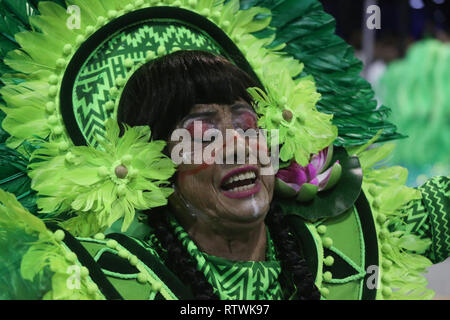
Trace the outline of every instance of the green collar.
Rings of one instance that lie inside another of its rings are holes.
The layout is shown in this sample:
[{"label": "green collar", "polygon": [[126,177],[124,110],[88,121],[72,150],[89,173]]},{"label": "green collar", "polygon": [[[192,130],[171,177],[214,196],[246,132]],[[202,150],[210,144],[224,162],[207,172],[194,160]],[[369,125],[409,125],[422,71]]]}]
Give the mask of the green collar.
[{"label": "green collar", "polygon": [[281,270],[280,262],[276,260],[276,252],[268,230],[267,233],[267,245],[266,261],[233,261],[223,258],[210,255],[200,251],[195,243],[190,238],[186,231],[178,223],[172,216],[169,216],[169,220],[175,231],[176,235],[188,252],[196,261],[199,269],[205,276],[214,289],[215,293],[219,295],[221,300],[274,300],[284,298],[284,294],[279,281]]}]

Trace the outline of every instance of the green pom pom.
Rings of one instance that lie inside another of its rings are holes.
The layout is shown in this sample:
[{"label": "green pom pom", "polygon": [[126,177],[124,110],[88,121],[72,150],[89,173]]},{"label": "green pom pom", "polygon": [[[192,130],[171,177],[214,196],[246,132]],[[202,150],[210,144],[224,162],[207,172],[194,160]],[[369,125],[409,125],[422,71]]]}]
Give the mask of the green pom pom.
[{"label": "green pom pom", "polygon": [[327,237],[323,239],[323,246],[326,248],[331,248],[333,244],[333,240],[331,238]]},{"label": "green pom pom", "polygon": [[66,44],[63,49],[63,53],[65,56],[69,56],[72,52],[73,48],[71,44]]},{"label": "green pom pom", "polygon": [[147,51],[146,54],[146,60],[149,61],[150,61],[156,58],[156,54],[152,51]]},{"label": "green pom pom", "polygon": [[58,88],[58,87],[54,85],[49,87],[48,96],[51,98],[55,98],[57,94]]},{"label": "green pom pom", "polygon": [[111,239],[107,241],[106,245],[110,248],[112,249],[116,249],[118,245],[117,241],[113,239]]},{"label": "green pom pom", "polygon": [[57,85],[59,80],[58,76],[56,74],[52,74],[49,78],[48,83],[51,85]]},{"label": "green pom pom", "polygon": [[142,284],[144,284],[148,282],[148,278],[146,274],[142,273],[139,273],[137,277],[137,281]]},{"label": "green pom pom", "polygon": [[111,10],[109,11],[108,12],[108,17],[112,19],[117,17],[118,13],[116,10]]},{"label": "green pom pom", "polygon": [[77,36],[75,41],[78,46],[79,46],[84,43],[85,39],[85,37],[81,35],[79,35]]},{"label": "green pom pom", "polygon": [[99,240],[103,240],[105,239],[105,235],[102,233],[97,233],[94,237],[94,239]]},{"label": "green pom pom", "polygon": [[212,12],[212,16],[214,20],[219,20],[221,16],[221,12],[219,10],[215,10]]},{"label": "green pom pom", "polygon": [[86,29],[86,35],[90,35],[94,33],[95,31],[95,27],[93,26],[87,26]]},{"label": "green pom pom", "polygon": [[65,259],[70,263],[75,263],[77,261],[77,257],[75,253],[71,252],[67,252],[65,256]]},{"label": "green pom pom", "polygon": [[136,266],[137,265],[139,261],[138,259],[135,255],[131,255],[130,257],[129,255],[129,261],[132,266]]},{"label": "green pom pom", "polygon": [[87,287],[88,293],[92,295],[96,293],[98,290],[98,286],[94,283],[90,282],[92,283],[88,283]]},{"label": "green pom pom", "polygon": [[64,141],[59,144],[59,149],[61,152],[65,152],[69,149],[69,145],[68,142]]},{"label": "green pom pom", "polygon": [[115,82],[117,86],[122,87],[126,84],[126,79],[125,79],[121,76],[120,76],[116,78]]},{"label": "green pom pom", "polygon": [[382,277],[383,284],[384,282],[387,285],[389,285],[392,281],[391,275],[390,277],[388,274],[384,274]]},{"label": "green pom pom", "polygon": [[387,216],[381,213],[380,212],[377,216],[377,221],[381,224],[383,224],[386,220],[387,218],[385,217]]},{"label": "green pom pom", "polygon": [[100,15],[97,19],[97,26],[99,27],[105,24],[107,20],[105,17],[101,16]]},{"label": "green pom pom", "polygon": [[65,156],[65,160],[69,163],[73,163],[73,162],[75,158],[75,156],[70,152],[68,152]]},{"label": "green pom pom", "polygon": [[320,225],[322,226],[317,227],[317,232],[322,235],[326,233],[327,229],[328,228],[324,225]]},{"label": "green pom pom", "polygon": [[383,287],[382,292],[383,296],[386,298],[388,298],[392,296],[392,290],[391,288],[386,286],[387,287]]},{"label": "green pom pom", "polygon": [[53,130],[53,132],[54,134],[59,136],[60,135],[63,133],[63,128],[60,126],[56,126]]},{"label": "green pom pom", "polygon": [[51,126],[58,124],[58,117],[54,115],[53,115],[49,117],[47,121]]},{"label": "green pom pom", "polygon": [[46,105],[46,111],[51,114],[54,113],[55,109],[56,109],[55,104],[54,102],[48,102]]},{"label": "green pom pom", "polygon": [[132,59],[128,58],[124,60],[124,66],[129,69],[133,67],[134,63],[134,61]]},{"label": "green pom pom", "polygon": [[60,69],[65,67],[66,65],[66,60],[62,58],[59,58],[58,60],[57,58],[56,65],[59,69],[60,67]]},{"label": "green pom pom", "polygon": [[112,87],[109,91],[111,96],[115,98],[116,97],[119,95],[119,91],[117,87]]},{"label": "green pom pom", "polygon": [[157,50],[157,54],[158,56],[162,56],[166,54],[167,52],[166,47],[164,45],[160,45]]},{"label": "green pom pom", "polygon": [[326,296],[327,298],[329,294],[329,290],[327,288],[323,287],[319,290],[321,294],[321,295],[326,298]]},{"label": "green pom pom", "polygon": [[382,203],[380,199],[378,197],[374,199],[372,203],[372,204],[375,209],[379,209],[381,207],[381,203]]},{"label": "green pom pom", "polygon": [[80,270],[80,273],[81,277],[85,278],[89,276],[89,270],[84,266],[82,266]]},{"label": "green pom pom", "polygon": [[157,282],[152,283],[152,289],[157,292],[159,292],[162,288],[162,283],[159,281]]},{"label": "green pom pom", "polygon": [[129,254],[129,252],[125,250],[121,249],[118,253],[119,257],[126,259],[128,258]]},{"label": "green pom pom", "polygon": [[65,235],[64,231],[60,230],[58,230],[54,232],[54,236],[56,241],[60,242],[64,240]]},{"label": "green pom pom", "polygon": [[393,263],[391,263],[393,262],[387,259],[383,259],[382,265],[383,269],[388,270],[390,269]]},{"label": "green pom pom", "polygon": [[392,247],[388,244],[384,244],[381,249],[382,249],[382,252],[386,254],[388,254],[392,252]]},{"label": "green pom pom", "polygon": [[115,103],[112,101],[108,101],[105,105],[106,110],[113,110],[115,106]]},{"label": "green pom pom", "polygon": [[328,282],[332,280],[332,273],[328,271],[323,274],[323,279]]},{"label": "green pom pom", "polygon": [[334,258],[331,256],[329,256],[324,259],[324,264],[329,267],[333,265],[334,263]]},{"label": "green pom pom", "polygon": [[204,8],[201,12],[202,15],[206,17],[208,17],[211,13],[210,9],[206,8]]}]

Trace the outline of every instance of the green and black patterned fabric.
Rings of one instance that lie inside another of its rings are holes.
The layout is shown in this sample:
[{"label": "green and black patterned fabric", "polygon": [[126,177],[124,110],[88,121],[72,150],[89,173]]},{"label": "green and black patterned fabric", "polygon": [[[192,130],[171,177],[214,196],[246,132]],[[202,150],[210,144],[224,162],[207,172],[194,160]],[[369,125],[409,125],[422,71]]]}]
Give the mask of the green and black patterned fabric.
[{"label": "green and black patterned fabric", "polygon": [[197,263],[199,269],[205,276],[208,282],[212,284],[216,294],[220,296],[221,300],[273,300],[288,299],[282,289],[280,282],[281,267],[279,262],[276,258],[275,249],[269,233],[267,232],[268,245],[266,255],[266,261],[251,261],[235,262],[220,257],[212,256],[200,251],[196,245],[180,225],[172,218],[171,223],[177,237]]},{"label": "green and black patterned fabric", "polygon": [[107,119],[113,116],[115,103],[111,105],[117,98],[121,85],[132,73],[134,67],[145,62],[150,57],[155,57],[164,52],[172,52],[178,50],[200,50],[225,55],[219,47],[210,39],[199,31],[180,23],[162,21],[158,23],[152,19],[151,25],[143,23],[129,28],[117,34],[111,36],[109,40],[95,50],[87,60],[76,78],[72,93],[74,112],[77,123],[84,137],[89,144],[96,144],[95,139],[97,134],[103,135],[105,129],[104,124]]},{"label": "green and black patterned fabric", "polygon": [[425,254],[433,263],[440,263],[450,256],[450,177],[439,176],[441,177],[434,177],[418,188],[422,194],[422,199],[410,202],[404,209],[405,217],[403,226],[397,226],[397,229],[418,235],[421,239],[431,239],[431,245]]}]

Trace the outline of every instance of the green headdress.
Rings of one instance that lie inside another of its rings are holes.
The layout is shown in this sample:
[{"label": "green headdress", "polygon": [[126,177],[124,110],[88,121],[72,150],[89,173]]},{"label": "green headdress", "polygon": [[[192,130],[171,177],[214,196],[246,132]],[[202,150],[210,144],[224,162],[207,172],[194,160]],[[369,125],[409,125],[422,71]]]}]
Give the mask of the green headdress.
[{"label": "green headdress", "polygon": [[[163,143],[146,146],[142,142],[152,134],[147,128],[132,128],[119,138],[117,125],[107,119],[114,118],[122,90],[130,77],[142,64],[177,50],[203,50],[222,55],[260,81],[266,89],[267,96],[255,95],[261,127],[271,129],[276,123],[283,128],[281,155],[283,161],[293,160],[305,166],[310,157],[331,144],[342,146],[360,145],[370,140],[380,129],[384,129],[379,141],[398,138],[395,127],[385,121],[388,110],[385,106],[377,109],[370,85],[358,76],[362,64],[353,56],[352,49],[334,34],[333,21],[316,0],[296,1],[266,1],[162,0],[58,1],[3,1],[0,25],[1,55],[5,57],[0,66],[2,72],[1,109],[7,115],[1,125],[9,135],[7,145],[30,157],[32,186],[39,196],[37,204],[43,214],[73,214],[64,224],[72,232],[87,235],[103,230],[121,217],[125,218],[124,229],[128,226],[136,209],[145,209],[165,204],[170,191],[166,188],[167,180],[174,172],[173,164],[160,153]],[[70,26],[67,8],[79,8],[80,28]],[[292,113],[293,122],[282,120],[285,111]],[[142,158],[151,154],[154,161],[144,165]]]}]

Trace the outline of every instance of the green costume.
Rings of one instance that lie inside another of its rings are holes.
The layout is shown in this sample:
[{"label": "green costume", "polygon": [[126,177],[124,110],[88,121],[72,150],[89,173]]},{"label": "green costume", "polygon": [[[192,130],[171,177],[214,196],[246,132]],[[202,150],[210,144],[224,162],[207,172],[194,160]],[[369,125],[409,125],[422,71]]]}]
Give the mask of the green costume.
[{"label": "green costume", "polygon": [[[162,154],[165,142],[149,141],[152,131],[147,127],[128,128],[121,137],[115,118],[120,95],[130,76],[144,63],[177,50],[197,49],[222,54],[263,84],[266,92],[250,89],[262,129],[280,129],[280,159],[284,168],[294,164],[302,170],[312,164],[311,156],[334,144],[334,152],[329,151],[324,171],[331,162],[328,184],[319,189],[313,178],[294,191],[280,177],[275,201],[286,216],[324,299],[430,299],[433,295],[422,275],[428,265],[444,260],[450,254],[449,178],[436,177],[417,190],[405,187],[407,172],[404,168],[379,166],[392,149],[389,144],[373,148],[371,144],[401,138],[394,126],[386,121],[388,107],[378,108],[369,84],[358,76],[362,65],[353,55],[351,48],[334,34],[334,21],[315,0],[293,1],[135,0],[88,1],[80,0],[42,2],[2,0],[0,4],[0,56],[5,58],[1,61],[0,140],[0,299],[191,299],[192,293],[165,264],[165,253],[150,229],[136,219],[136,212],[166,205],[172,190],[167,182],[176,170],[172,161]],[[267,260],[262,262],[234,262],[203,254],[168,212],[175,233],[221,299],[296,299],[296,289],[281,267],[268,229]],[[80,28],[69,24],[66,4],[75,16],[78,8],[82,18]],[[110,231],[118,225],[121,232]]]}]

